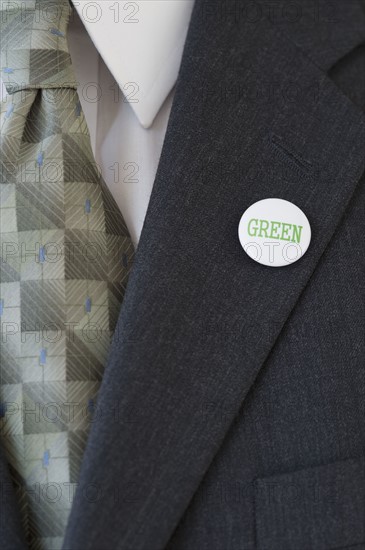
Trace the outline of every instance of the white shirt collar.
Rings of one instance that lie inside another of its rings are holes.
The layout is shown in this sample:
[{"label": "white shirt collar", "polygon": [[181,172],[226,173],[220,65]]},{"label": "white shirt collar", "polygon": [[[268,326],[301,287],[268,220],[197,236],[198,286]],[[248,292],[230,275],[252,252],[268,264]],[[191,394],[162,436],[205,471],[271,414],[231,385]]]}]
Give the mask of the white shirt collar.
[{"label": "white shirt collar", "polygon": [[75,0],[73,3],[91,38],[108,68],[126,97],[143,127],[150,127],[155,117],[175,83],[179,69],[194,0],[139,0],[135,2],[127,1],[104,0],[98,3],[87,0]]}]

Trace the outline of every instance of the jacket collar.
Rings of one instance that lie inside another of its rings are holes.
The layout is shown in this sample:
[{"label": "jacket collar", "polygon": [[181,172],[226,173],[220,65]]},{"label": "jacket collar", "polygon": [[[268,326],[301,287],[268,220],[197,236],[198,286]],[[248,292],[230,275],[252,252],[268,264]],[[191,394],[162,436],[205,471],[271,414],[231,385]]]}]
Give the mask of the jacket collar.
[{"label": "jacket collar", "polygon": [[[152,195],[98,402],[101,414],[93,426],[82,467],[79,486],[70,519],[64,548],[101,548],[107,530],[109,546],[126,550],[160,550],[164,548],[221,446],[234,419],[258,375],[315,270],[349,202],[364,169],[365,117],[339,90],[323,71],[358,44],[358,36],[349,34],[335,55],[332,46],[320,52],[314,51],[303,27],[299,35],[289,26],[282,30],[263,17],[254,24],[247,19],[234,16],[235,0],[214,5],[198,0],[192,17],[167,134]],[[297,204],[311,221],[312,243],[304,258],[286,268],[274,269],[256,264],[243,253],[236,234],[241,213],[255,201],[268,197],[279,197]],[[101,488],[99,498],[90,502],[84,489],[95,484]],[[357,29],[362,11],[353,10],[351,24]],[[309,27],[307,33],[321,40],[321,23],[316,31]],[[340,18],[335,26],[339,35],[343,31]]]},{"label": "jacket collar", "polygon": [[323,0],[314,1],[310,0],[302,0],[288,4],[285,0],[280,0],[272,4],[259,0],[258,12],[260,17],[265,16],[269,19],[273,28],[286,36],[312,60],[322,70],[327,71],[338,61],[354,48],[364,42],[365,16],[365,10],[360,0],[345,2],[341,0],[334,0],[330,2]]}]

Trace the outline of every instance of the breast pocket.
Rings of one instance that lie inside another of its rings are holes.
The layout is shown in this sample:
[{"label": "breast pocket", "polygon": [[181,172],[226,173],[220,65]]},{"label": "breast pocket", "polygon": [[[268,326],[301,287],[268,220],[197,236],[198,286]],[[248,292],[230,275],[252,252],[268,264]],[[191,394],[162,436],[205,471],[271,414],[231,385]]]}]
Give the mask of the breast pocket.
[{"label": "breast pocket", "polygon": [[352,550],[365,549],[365,458],[357,458],[270,477],[256,480],[255,505],[257,550],[338,550],[351,547]]}]

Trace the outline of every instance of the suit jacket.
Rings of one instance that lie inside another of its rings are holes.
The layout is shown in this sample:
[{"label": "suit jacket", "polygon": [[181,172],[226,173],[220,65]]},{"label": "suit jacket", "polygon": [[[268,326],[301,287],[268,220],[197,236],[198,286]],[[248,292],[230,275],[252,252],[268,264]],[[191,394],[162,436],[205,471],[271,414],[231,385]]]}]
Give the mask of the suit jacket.
[{"label": "suit jacket", "polygon": [[[364,110],[365,13],[363,0],[327,2],[304,0],[288,3],[197,0],[192,17],[164,147],[135,262],[116,331],[83,464],[64,545],[64,550],[324,550],[338,548],[365,548],[365,268],[364,245],[365,223],[365,117]],[[241,214],[255,201],[274,196],[294,203],[306,213],[312,228],[312,242],[302,260],[283,268],[266,267],[251,260],[242,250],[236,233]],[[22,548],[16,516],[16,504],[2,467],[3,492],[1,549]]]}]

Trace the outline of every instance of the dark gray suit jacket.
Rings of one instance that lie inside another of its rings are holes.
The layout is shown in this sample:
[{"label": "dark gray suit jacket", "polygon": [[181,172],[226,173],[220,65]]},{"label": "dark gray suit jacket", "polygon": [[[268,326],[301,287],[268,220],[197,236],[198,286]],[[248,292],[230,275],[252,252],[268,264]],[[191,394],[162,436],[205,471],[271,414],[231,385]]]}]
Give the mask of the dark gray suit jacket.
[{"label": "dark gray suit jacket", "polygon": [[[64,547],[68,550],[320,550],[365,547],[365,176],[365,25],[364,0],[214,1],[196,0],[165,143],[137,255],[99,397],[100,418],[94,423],[82,466],[79,488],[73,506]],[[309,218],[313,240],[303,259],[287,267],[274,269],[254,263],[242,250],[236,233],[241,215],[253,202],[271,196],[295,202]],[[7,490],[2,511],[1,549],[22,548],[17,541],[16,508]]]}]

